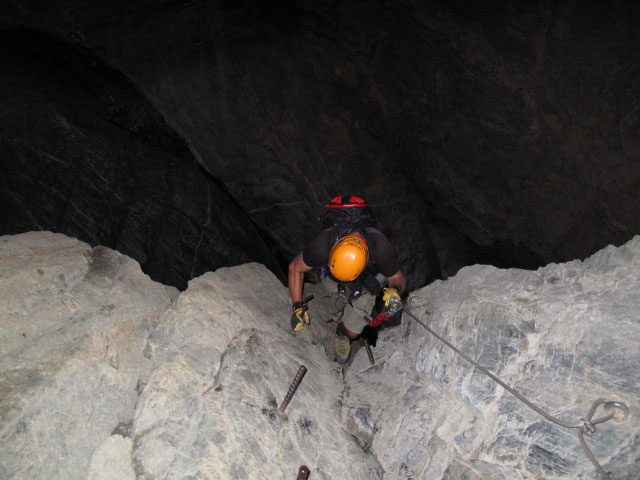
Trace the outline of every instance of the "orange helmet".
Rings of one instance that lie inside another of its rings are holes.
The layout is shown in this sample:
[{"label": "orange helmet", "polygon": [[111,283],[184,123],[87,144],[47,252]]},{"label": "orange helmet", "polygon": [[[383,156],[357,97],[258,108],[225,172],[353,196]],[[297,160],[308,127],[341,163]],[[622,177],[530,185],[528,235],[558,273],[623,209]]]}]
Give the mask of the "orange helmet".
[{"label": "orange helmet", "polygon": [[362,273],[368,262],[368,248],[365,241],[361,238],[353,235],[348,235],[339,239],[332,248],[329,258],[329,267],[332,274],[336,279],[343,281],[353,281]]}]

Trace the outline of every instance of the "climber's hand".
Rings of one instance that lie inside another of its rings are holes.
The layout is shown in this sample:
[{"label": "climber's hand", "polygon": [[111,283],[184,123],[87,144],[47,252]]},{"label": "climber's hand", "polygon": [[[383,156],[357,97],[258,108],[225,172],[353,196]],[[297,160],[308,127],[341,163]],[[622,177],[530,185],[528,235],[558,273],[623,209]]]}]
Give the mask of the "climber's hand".
[{"label": "climber's hand", "polygon": [[295,302],[293,305],[293,313],[291,317],[291,327],[292,331],[296,332],[302,330],[305,324],[310,324],[310,316],[308,312],[308,306],[302,302]]},{"label": "climber's hand", "polygon": [[384,307],[383,311],[389,315],[393,315],[402,309],[403,305],[399,294],[396,288],[385,288],[384,293],[382,299],[384,303]]}]

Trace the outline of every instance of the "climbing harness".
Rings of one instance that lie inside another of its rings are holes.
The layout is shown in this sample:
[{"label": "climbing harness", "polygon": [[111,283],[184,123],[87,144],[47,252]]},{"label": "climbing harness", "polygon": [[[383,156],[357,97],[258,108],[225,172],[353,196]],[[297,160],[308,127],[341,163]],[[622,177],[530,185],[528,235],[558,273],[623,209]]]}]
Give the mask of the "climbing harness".
[{"label": "climbing harness", "polygon": [[338,289],[338,296],[346,300],[349,305],[353,306],[352,302],[356,300],[364,294],[366,293],[366,291],[361,283],[357,281],[352,282],[340,283]]},{"label": "climbing harness", "polygon": [[[404,312],[406,313],[430,333],[464,359],[501,386],[530,408],[548,420],[560,426],[570,429],[578,429],[577,436],[584,451],[604,480],[610,480],[609,476],[598,462],[585,441],[584,435],[591,436],[595,433],[597,424],[603,423],[609,420],[613,419],[620,422],[625,420],[629,413],[628,407],[623,403],[615,401],[610,401],[601,398],[596,400],[589,410],[585,418],[581,419],[579,424],[575,425],[561,420],[549,414],[534,404],[521,394],[505,383],[489,371],[439,335],[413,314],[405,307]],[[606,415],[594,420],[593,416],[600,405],[603,405]]]}]

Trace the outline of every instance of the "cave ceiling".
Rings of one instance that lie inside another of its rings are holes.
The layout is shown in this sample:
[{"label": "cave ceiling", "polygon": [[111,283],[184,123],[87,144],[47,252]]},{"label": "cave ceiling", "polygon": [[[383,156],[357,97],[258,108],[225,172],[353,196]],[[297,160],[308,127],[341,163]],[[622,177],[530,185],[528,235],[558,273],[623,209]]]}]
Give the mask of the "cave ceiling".
[{"label": "cave ceiling", "polygon": [[[163,187],[162,191],[186,190],[167,199],[156,192],[144,195],[133,186],[130,194],[174,213],[188,197],[190,239],[169,239],[163,255],[177,248],[184,258],[179,284],[212,267],[251,259],[282,267],[316,233],[323,204],[336,194],[355,193],[367,198],[396,248],[413,287],[447,275],[464,264],[480,262],[528,268],[587,256],[608,244],[621,244],[640,231],[640,6],[633,2],[614,2],[586,7],[578,2],[526,3],[522,2],[324,1],[271,2],[253,1],[57,1],[6,0],[3,4],[0,26],[6,51],[29,50],[38,42],[84,52],[73,65],[103,63],[99,92],[124,84],[140,99],[123,101],[99,94],[100,103],[113,105],[105,122],[111,126],[118,113],[139,123],[119,126],[129,133],[151,132],[146,138],[132,137],[146,147],[124,162],[126,145],[101,157],[119,159],[104,170],[119,169],[120,162],[141,164],[168,184],[186,173],[199,187]],[[52,127],[34,121],[44,117],[36,109],[55,100],[43,99],[32,112],[21,111],[15,90],[30,98],[65,82],[42,67],[27,67],[23,56],[13,55],[14,67],[4,74],[3,96],[26,127],[3,136],[4,159],[17,175],[30,160],[25,148],[17,160],[15,144]],[[133,251],[123,239],[123,227],[114,223],[107,233],[89,238],[147,258],[143,239]],[[211,256],[202,253],[203,236],[234,244],[235,223],[242,224],[241,247],[210,247]],[[28,196],[5,177],[3,198],[24,205]],[[0,234],[29,227],[19,207],[12,208],[17,219]],[[76,122],[90,134],[106,130],[76,112]],[[38,79],[27,93],[17,74]],[[76,74],[77,89],[86,91],[89,80]],[[63,228],[34,218],[33,227]],[[35,205],[28,206],[29,216],[47,216]],[[239,211],[225,221],[220,209]],[[258,254],[245,246],[256,238]],[[15,125],[15,118],[5,114],[4,125]],[[126,217],[129,202],[120,205]],[[150,110],[143,119],[135,112]],[[67,96],[78,98],[69,86]]]}]

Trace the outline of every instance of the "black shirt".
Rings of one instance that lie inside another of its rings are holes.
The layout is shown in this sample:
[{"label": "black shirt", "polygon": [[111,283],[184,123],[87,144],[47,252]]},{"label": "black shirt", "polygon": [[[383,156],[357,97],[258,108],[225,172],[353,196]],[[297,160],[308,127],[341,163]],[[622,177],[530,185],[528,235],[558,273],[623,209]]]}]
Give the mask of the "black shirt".
[{"label": "black shirt", "polygon": [[[400,263],[390,242],[382,232],[374,228],[366,228],[364,235],[366,238],[369,251],[369,262],[365,274],[373,270],[373,274],[379,272],[387,277],[391,277],[400,271]],[[302,252],[303,262],[310,267],[319,267],[327,265],[330,253],[336,241],[337,232],[335,228],[331,228],[323,231],[312,240]]]}]

